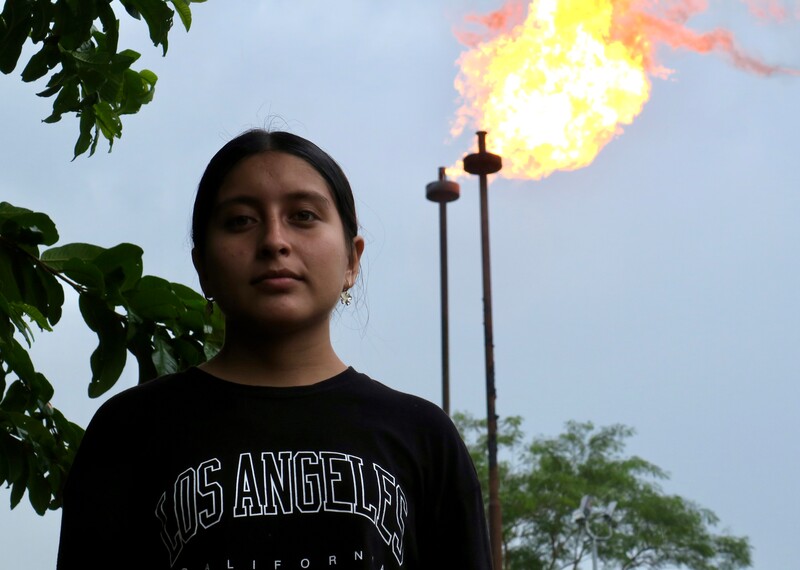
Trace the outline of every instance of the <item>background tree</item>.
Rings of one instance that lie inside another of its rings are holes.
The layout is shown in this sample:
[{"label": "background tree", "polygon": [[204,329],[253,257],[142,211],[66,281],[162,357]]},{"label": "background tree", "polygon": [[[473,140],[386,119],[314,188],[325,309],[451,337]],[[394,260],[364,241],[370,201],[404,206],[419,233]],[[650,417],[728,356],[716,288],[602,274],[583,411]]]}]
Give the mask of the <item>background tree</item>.
[{"label": "background tree", "polygon": [[[90,357],[92,376],[88,387],[89,397],[99,397],[116,383],[126,364],[128,352],[137,360],[140,382],[202,362],[220,347],[224,325],[218,311],[208,311],[203,296],[187,287],[152,276],[143,276],[142,248],[127,242],[108,249],[82,242],[51,247],[59,241],[56,226],[48,215],[2,202],[0,206],[0,483],[11,486],[11,509],[18,505],[27,490],[31,506],[40,514],[60,507],[63,484],[84,431],[50,404],[54,391],[51,381],[35,368],[28,351],[33,341],[33,324],[41,331],[51,331],[61,318],[66,289],[74,292],[85,323],[98,336],[98,345]],[[157,78],[151,71],[130,69],[140,54],[132,50],[118,50],[119,24],[110,0],[6,0],[0,18],[0,71],[8,75],[16,68],[26,41],[41,46],[22,69],[22,81],[35,81],[54,71],[40,97],[54,97],[53,112],[44,122],[57,122],[64,114],[73,113],[79,118],[79,135],[74,151],[75,156],[95,150],[101,135],[111,144],[122,132],[121,115],[135,113],[152,99]],[[146,21],[153,43],[167,51],[167,37],[176,11],[188,31],[191,23],[190,0],[122,0],[117,4],[133,17]]]},{"label": "background tree", "polygon": [[[504,459],[500,461],[504,556],[508,570],[577,569],[591,553],[591,543],[571,517],[585,495],[595,497],[601,504],[617,501],[612,538],[598,545],[598,559],[608,568],[635,569],[685,568],[699,570],[746,568],[751,565],[751,548],[747,538],[714,533],[719,520],[714,513],[680,496],[666,494],[657,483],[668,478],[662,469],[638,457],[624,455],[626,440],[633,435],[634,429],[620,425],[596,428],[590,423],[567,422],[565,433],[553,438],[538,437],[525,444],[519,417],[510,417],[500,423],[499,445]],[[485,421],[457,413],[453,418],[468,445],[485,491],[487,484]],[[592,523],[600,535],[608,534],[607,522]]]}]

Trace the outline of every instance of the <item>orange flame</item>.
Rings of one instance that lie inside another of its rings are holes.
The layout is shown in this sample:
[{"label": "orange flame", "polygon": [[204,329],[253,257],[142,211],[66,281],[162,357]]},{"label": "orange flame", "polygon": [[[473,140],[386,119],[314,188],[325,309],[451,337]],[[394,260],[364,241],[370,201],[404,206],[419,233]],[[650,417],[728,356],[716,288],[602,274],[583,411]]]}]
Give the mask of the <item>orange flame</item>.
[{"label": "orange flame", "polygon": [[[729,30],[718,29],[700,34],[686,27],[687,20],[707,9],[707,0],[531,0],[526,12],[520,0],[510,0],[502,9],[485,16],[468,16],[466,20],[486,27],[485,35],[457,31],[459,40],[471,47],[458,60],[460,71],[454,83],[462,101],[450,132],[455,138],[469,125],[490,131],[491,151],[504,157],[503,176],[511,178],[544,178],[556,170],[572,170],[590,165],[601,149],[635,119],[650,96],[652,77],[665,78],[672,72],[656,63],[655,48],[660,43],[701,53],[718,52],[727,56],[738,67],[757,74],[798,73],[790,69],[766,64],[740,50]],[[752,13],[778,19],[786,17],[777,0],[745,0]],[[463,171],[450,168],[447,173],[458,177]]]}]

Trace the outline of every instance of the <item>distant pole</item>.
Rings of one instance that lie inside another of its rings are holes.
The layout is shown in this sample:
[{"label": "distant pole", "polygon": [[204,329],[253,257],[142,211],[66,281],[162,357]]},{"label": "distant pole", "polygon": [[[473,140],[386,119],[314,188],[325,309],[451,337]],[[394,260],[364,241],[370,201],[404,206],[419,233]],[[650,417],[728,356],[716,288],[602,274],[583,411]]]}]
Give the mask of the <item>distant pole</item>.
[{"label": "distant pole", "polygon": [[449,380],[449,319],[448,286],[447,233],[447,219],[446,204],[459,198],[460,188],[458,184],[447,180],[445,167],[439,167],[438,180],[430,183],[426,187],[426,198],[439,203],[440,251],[440,278],[441,300],[441,312],[442,388],[442,407],[446,414],[450,415]]},{"label": "distant pole", "polygon": [[464,169],[469,173],[478,175],[480,182],[480,201],[483,283],[483,291],[487,411],[489,480],[489,528],[494,570],[503,570],[502,537],[502,515],[499,494],[499,475],[497,459],[497,416],[495,410],[496,391],[495,386],[494,354],[490,262],[488,204],[488,190],[487,175],[499,171],[502,167],[502,160],[500,156],[487,152],[485,143],[486,131],[477,132],[479,152],[464,157]]}]

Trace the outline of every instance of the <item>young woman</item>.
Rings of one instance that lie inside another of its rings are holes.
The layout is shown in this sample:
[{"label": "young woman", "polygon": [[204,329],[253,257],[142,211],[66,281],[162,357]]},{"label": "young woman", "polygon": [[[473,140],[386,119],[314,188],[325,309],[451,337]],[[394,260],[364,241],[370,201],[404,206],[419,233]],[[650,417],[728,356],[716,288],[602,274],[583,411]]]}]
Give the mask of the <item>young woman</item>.
[{"label": "young woman", "polygon": [[334,160],[311,142],[289,133],[253,130],[229,142],[211,160],[200,183],[193,212],[193,260],[204,292],[225,313],[226,337],[221,352],[205,364],[128,390],[104,403],[88,428],[65,490],[59,570],[110,568],[211,570],[366,569],[489,569],[490,557],[480,489],[472,462],[452,423],[438,407],[419,398],[398,392],[345,365],[333,350],[329,335],[330,315],[338,302],[348,304],[365,242],[358,234],[354,203],[348,180]]}]

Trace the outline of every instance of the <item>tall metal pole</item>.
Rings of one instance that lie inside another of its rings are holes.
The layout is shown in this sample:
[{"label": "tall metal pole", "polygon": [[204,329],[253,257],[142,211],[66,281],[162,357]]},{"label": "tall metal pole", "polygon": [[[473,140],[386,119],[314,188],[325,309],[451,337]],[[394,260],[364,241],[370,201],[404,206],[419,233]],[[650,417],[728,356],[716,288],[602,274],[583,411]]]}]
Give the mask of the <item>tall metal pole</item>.
[{"label": "tall metal pole", "polygon": [[440,284],[441,292],[442,378],[442,407],[446,414],[450,415],[449,380],[449,318],[447,240],[447,222],[446,203],[458,199],[461,191],[457,183],[446,180],[446,167],[440,167],[438,180],[426,185],[426,198],[439,203],[440,249]]},{"label": "tall metal pole", "polygon": [[503,570],[502,538],[502,515],[499,494],[499,475],[497,459],[497,415],[495,411],[496,392],[495,385],[494,355],[490,260],[487,175],[499,171],[502,167],[502,157],[487,152],[485,143],[486,131],[477,132],[479,152],[464,157],[464,168],[468,173],[479,175],[480,185],[480,201],[482,256],[485,356],[487,403],[489,486],[489,528],[494,570]]}]

